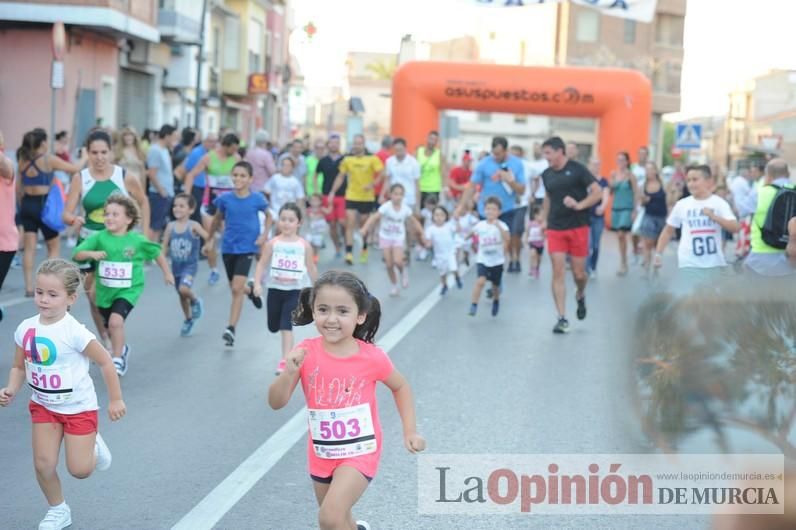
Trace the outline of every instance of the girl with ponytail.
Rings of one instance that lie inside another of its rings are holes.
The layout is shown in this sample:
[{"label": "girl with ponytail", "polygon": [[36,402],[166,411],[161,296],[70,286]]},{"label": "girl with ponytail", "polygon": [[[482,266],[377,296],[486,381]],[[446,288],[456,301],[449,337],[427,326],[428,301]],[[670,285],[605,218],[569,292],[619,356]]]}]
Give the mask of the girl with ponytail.
[{"label": "girl with ponytail", "polygon": [[354,521],[351,510],[377,472],[383,440],[379,419],[375,391],[377,382],[381,381],[392,391],[403,426],[404,446],[413,454],[425,449],[425,439],[417,433],[413,395],[407,380],[393,365],[387,354],[373,343],[381,315],[379,301],[370,294],[362,281],[350,272],[332,270],[321,275],[311,288],[301,290],[298,307],[293,313],[293,325],[305,325],[314,321],[320,336],[303,341],[287,355],[285,371],[279,375],[269,389],[269,406],[278,410],[288,403],[297,384],[301,382],[307,405],[309,426],[308,448],[309,470],[319,505],[319,524],[321,528],[368,528],[367,523]]}]

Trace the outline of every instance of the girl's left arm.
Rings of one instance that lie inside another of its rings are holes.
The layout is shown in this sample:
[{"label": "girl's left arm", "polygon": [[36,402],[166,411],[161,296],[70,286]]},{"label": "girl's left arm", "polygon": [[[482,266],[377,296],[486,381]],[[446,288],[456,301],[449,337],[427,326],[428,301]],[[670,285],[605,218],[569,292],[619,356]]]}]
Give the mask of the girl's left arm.
[{"label": "girl's left arm", "polygon": [[96,340],[91,340],[83,352],[88,358],[100,367],[105,384],[108,391],[109,400],[108,413],[111,420],[116,421],[122,418],[126,413],[126,406],[123,400],[120,381],[110,355],[106,349]]},{"label": "girl's left arm", "polygon": [[318,275],[318,271],[314,259],[314,252],[312,246],[306,241],[304,242],[305,248],[305,263],[308,273],[313,284],[317,279]]},{"label": "girl's left arm", "polygon": [[426,445],[425,439],[421,435],[417,433],[416,418],[413,396],[411,388],[408,382],[398,370],[393,369],[392,373],[384,381],[385,385],[392,390],[397,409],[402,421],[405,448],[412,453],[416,453],[425,449]]}]

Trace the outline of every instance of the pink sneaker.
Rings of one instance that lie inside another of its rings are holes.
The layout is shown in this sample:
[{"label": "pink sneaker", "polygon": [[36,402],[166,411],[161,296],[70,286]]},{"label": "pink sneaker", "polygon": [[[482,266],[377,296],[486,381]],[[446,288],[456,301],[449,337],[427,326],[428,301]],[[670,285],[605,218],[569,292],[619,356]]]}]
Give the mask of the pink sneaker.
[{"label": "pink sneaker", "polygon": [[409,287],[409,278],[408,271],[404,270],[404,272],[402,276],[402,287],[405,289]]},{"label": "pink sneaker", "polygon": [[280,375],[282,373],[286,370],[286,361],[285,359],[281,359],[275,372],[276,375]]}]

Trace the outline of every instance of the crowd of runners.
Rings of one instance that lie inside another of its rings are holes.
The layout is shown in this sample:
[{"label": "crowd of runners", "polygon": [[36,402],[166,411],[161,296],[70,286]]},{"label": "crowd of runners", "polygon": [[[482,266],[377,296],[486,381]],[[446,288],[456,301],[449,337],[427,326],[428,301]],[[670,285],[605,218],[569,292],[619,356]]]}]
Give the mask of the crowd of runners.
[{"label": "crowd of runners", "polygon": [[[568,333],[566,274],[571,269],[577,320],[587,318],[587,283],[599,278],[600,241],[616,236],[620,255],[618,275],[655,276],[672,241],[677,240],[678,277],[694,286],[734,272],[756,281],[796,272],[796,197],[786,161],[777,158],[756,162],[729,183],[721,168],[695,164],[664,177],[643,146],[634,155],[618,152],[614,171],[603,176],[599,159],[579,163],[577,147],[555,136],[531,147],[532,155],[498,135],[485,153],[462,153],[452,165],[441,152],[439,133],[431,131],[423,145],[412,147],[403,138],[384,138],[378,151],[370,153],[364,135],[353,136],[347,151],[338,135],[311,144],[297,139],[278,150],[261,130],[247,147],[232,130],[206,134],[167,125],[139,137],[134,129],[92,131],[76,150],[64,132],[56,136],[54,150],[44,129],[32,129],[21,140],[16,159],[0,157],[0,289],[11,267],[22,270],[26,296],[34,299],[38,315],[13,315],[0,309],[0,318],[18,319],[15,357],[7,384],[0,390],[0,406],[9,405],[25,383],[30,387],[35,473],[50,507],[39,529],[65,529],[72,521],[56,470],[61,443],[65,443],[68,472],[79,478],[110,466],[111,454],[98,432],[97,399],[88,369],[92,361],[99,366],[109,394],[108,415],[114,422],[126,414],[120,378],[128,372],[132,348],[124,328],[148,283],[146,269],[156,266],[174,291],[175,333],[189,337],[205,311],[197,283],[217,284],[224,271],[231,295],[228,322],[217,326],[219,342],[234,348],[244,304],[264,311],[269,332],[281,335],[281,349],[267,401],[275,410],[284,406],[300,381],[309,409],[308,466],[320,507],[320,528],[368,528],[367,523],[352,520],[351,509],[377,472],[382,441],[374,390],[379,380],[393,392],[409,452],[423,451],[426,441],[417,433],[412,390],[384,352],[373,344],[383,306],[410,285],[410,269],[433,266],[440,278],[439,296],[466,286],[470,266],[475,265],[470,302],[461,315],[477,317],[485,286],[490,316],[499,316],[504,274],[527,274],[530,281],[538,281],[541,269],[550,266],[555,309],[553,333]],[[375,249],[390,283],[389,298],[378,300],[354,272],[374,258]],[[84,290],[90,305],[94,330],[77,321],[68,311]],[[319,336],[295,344],[292,327],[314,322]],[[35,264],[41,236],[50,258]],[[353,379],[360,392],[342,391]]]}]

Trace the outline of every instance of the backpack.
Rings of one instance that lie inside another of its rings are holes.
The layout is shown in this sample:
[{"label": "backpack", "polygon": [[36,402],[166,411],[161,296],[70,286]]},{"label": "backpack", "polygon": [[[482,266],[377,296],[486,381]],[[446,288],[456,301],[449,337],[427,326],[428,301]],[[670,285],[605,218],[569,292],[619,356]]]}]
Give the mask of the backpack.
[{"label": "backpack", "polygon": [[788,242],[788,230],[787,225],[791,218],[796,217],[796,189],[792,186],[784,186],[772,185],[778,190],[768,209],[764,223],[760,228],[763,241],[768,245],[778,249],[786,249]]}]

